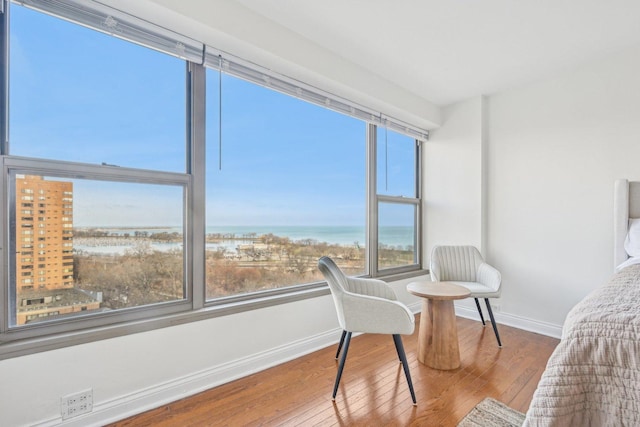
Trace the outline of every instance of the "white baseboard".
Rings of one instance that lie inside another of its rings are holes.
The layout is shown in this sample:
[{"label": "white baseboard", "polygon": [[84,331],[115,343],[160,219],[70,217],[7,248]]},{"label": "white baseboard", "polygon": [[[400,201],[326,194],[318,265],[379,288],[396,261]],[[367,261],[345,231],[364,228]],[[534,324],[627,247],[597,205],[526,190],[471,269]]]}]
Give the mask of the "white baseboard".
[{"label": "white baseboard", "polygon": [[[562,331],[562,325],[558,325],[546,322],[535,320],[512,314],[504,312],[494,312],[496,323],[505,325],[555,338],[560,338]],[[456,315],[465,318],[475,320],[479,320],[477,309],[455,305]],[[420,313],[422,305],[421,300],[408,306],[414,313]]]},{"label": "white baseboard", "polygon": [[[558,325],[531,319],[508,313],[502,312],[494,312],[496,323],[505,325],[551,337],[560,338],[562,331],[562,325]],[[479,316],[477,310],[474,308],[456,306],[455,309],[458,316],[475,320],[479,320]],[[490,319],[484,319],[488,321]]]},{"label": "white baseboard", "polygon": [[336,329],[266,351],[252,355],[248,357],[217,366],[125,395],[109,401],[95,403],[92,412],[72,419],[63,421],[60,416],[35,425],[42,427],[57,426],[61,425],[82,427],[91,426],[100,426],[162,406],[217,386],[255,373],[294,359],[336,343],[340,338],[341,329]]},{"label": "white baseboard", "polygon": [[[63,421],[61,417],[52,418],[35,425],[42,427],[59,426],[59,425],[79,427],[92,426],[99,426],[141,413],[184,398],[217,386],[294,359],[334,344],[338,341],[341,329],[336,329],[231,362],[217,366],[125,395],[109,401],[95,403],[92,412],[72,419]],[[560,338],[561,326],[529,319],[506,313],[494,313],[498,323],[549,336]],[[456,306],[456,314],[461,317],[478,320],[476,309]],[[422,304],[418,301],[409,305],[410,310],[415,313],[420,313]]]}]

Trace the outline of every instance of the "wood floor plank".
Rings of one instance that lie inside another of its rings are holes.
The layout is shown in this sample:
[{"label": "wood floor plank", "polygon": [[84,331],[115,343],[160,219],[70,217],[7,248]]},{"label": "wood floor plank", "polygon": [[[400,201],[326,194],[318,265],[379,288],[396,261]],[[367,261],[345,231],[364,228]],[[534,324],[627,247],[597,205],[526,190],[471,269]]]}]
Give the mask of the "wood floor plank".
[{"label": "wood floor plank", "polygon": [[417,331],[403,338],[418,403],[417,407],[412,404],[404,373],[390,336],[369,334],[353,337],[335,403],[330,400],[338,364],[334,358],[336,347],[332,346],[275,367],[115,423],[110,427],[169,426],[292,426],[309,425],[332,426],[387,425],[391,426],[426,425],[455,426],[473,406],[486,397],[493,397],[522,412],[526,411],[546,363],[558,340],[533,333],[498,325],[504,348],[499,348],[490,325],[483,327],[479,321],[457,318],[458,334],[460,345],[461,367],[450,371],[442,371],[430,368],[417,361]]}]

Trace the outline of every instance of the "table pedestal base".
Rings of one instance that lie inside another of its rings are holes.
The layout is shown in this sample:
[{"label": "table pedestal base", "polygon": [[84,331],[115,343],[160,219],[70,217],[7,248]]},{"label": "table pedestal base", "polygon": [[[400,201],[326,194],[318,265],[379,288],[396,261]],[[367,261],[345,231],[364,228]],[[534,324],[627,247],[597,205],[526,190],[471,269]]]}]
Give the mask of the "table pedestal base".
[{"label": "table pedestal base", "polygon": [[433,368],[443,370],[448,370],[455,369],[460,367],[460,360],[456,321],[453,300],[439,300],[425,299],[423,301],[418,343],[418,360],[422,363]]}]

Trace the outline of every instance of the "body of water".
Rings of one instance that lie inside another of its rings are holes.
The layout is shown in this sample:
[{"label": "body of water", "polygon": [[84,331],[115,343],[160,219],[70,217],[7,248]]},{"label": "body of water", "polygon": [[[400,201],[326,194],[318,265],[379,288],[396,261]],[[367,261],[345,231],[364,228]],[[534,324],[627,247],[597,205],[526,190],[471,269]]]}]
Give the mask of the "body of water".
[{"label": "body of water", "polygon": [[334,227],[328,226],[214,226],[206,228],[207,234],[225,234],[229,233],[238,236],[248,235],[253,233],[257,236],[272,234],[279,237],[286,237],[293,241],[309,239],[315,240],[319,242],[324,242],[343,245],[354,245],[356,241],[360,246],[365,244],[365,234],[364,227],[352,226],[338,226]]},{"label": "body of water", "polygon": [[[286,237],[293,241],[298,241],[307,239],[345,246],[365,246],[365,232],[364,227],[356,226],[213,226],[206,229],[207,234],[233,235],[236,239],[223,239],[219,242],[213,243],[207,243],[207,249],[214,250],[222,248],[228,251],[234,251],[238,245],[250,242],[262,235],[271,234],[280,237]],[[405,247],[413,244],[413,227],[397,226],[381,227],[379,234],[379,240],[384,245]],[[180,227],[127,228],[99,227],[85,227],[98,229],[117,235],[127,235],[134,236],[136,231],[142,231],[150,234],[165,232],[170,233],[183,231]],[[132,244],[89,246],[91,245],[74,244],[74,249],[88,252],[105,254],[110,253],[122,253],[131,248]],[[153,243],[152,247],[157,250],[168,250],[182,246],[182,243]],[[245,236],[247,240],[236,240]]]}]

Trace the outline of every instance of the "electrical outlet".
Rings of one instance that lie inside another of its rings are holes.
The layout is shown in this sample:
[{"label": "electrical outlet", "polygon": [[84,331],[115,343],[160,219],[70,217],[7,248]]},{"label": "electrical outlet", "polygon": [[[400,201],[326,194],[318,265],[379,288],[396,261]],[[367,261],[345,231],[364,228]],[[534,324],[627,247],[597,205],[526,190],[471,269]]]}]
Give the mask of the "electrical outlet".
[{"label": "electrical outlet", "polygon": [[501,310],[501,305],[498,303],[491,303],[492,310],[495,312],[500,312]]},{"label": "electrical outlet", "polygon": [[63,420],[83,414],[91,412],[93,407],[93,398],[92,389],[88,389],[83,391],[65,396],[61,397],[61,414]]}]

